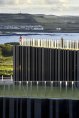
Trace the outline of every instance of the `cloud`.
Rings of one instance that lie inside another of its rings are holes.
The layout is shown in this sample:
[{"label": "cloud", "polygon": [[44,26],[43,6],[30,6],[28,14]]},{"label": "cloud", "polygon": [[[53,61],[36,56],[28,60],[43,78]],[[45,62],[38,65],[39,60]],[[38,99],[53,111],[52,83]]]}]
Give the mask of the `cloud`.
[{"label": "cloud", "polygon": [[41,4],[53,4],[59,2],[59,0],[0,0],[0,4],[14,4],[12,3],[17,4],[18,2],[19,6],[21,4],[27,4],[25,5],[30,4],[34,4],[32,5]]},{"label": "cloud", "polygon": [[75,0],[0,0],[0,12],[6,12],[4,11],[9,12],[10,10],[10,12],[14,11],[12,12],[16,12],[20,10],[24,12],[35,13],[45,13],[49,14],[47,13],[52,14],[56,13],[59,14],[66,14],[66,13],[68,14],[74,12],[74,14],[79,12],[79,1]]},{"label": "cloud", "polygon": [[77,0],[77,4],[75,0],[0,0],[0,4],[4,4],[15,3],[16,5],[16,3],[20,4],[21,3],[26,3],[24,4],[29,3],[36,5],[34,4],[36,3],[37,4],[41,3],[46,4],[54,4],[57,3],[55,4],[60,3],[64,4],[62,3],[66,4],[70,3],[68,4],[73,3],[71,4],[76,3],[77,5],[78,1]]},{"label": "cloud", "polygon": [[15,4],[19,4],[19,0],[0,0],[0,5],[10,5]]},{"label": "cloud", "polygon": [[58,0],[63,3],[66,3],[70,0]]}]

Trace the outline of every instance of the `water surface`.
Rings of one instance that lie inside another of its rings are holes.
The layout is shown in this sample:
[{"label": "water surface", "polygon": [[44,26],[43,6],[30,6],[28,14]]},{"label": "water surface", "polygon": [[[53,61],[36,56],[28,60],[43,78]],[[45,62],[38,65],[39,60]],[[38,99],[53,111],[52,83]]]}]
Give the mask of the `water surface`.
[{"label": "water surface", "polygon": [[21,33],[21,32],[17,34],[19,35],[12,35],[0,36],[0,44],[3,44],[9,42],[19,42],[19,38],[21,34],[24,38],[29,39],[27,38],[31,38],[34,39],[32,38],[37,39],[50,39],[54,40],[52,39],[58,40],[62,38],[66,40],[79,40],[79,33],[35,33],[37,34],[33,33],[29,33],[25,32],[27,33]]}]

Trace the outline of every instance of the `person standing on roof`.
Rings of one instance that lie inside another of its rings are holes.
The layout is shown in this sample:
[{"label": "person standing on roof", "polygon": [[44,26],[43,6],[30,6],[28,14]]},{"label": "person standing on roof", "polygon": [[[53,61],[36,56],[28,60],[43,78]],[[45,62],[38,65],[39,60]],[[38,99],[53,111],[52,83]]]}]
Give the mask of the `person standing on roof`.
[{"label": "person standing on roof", "polygon": [[20,45],[23,45],[23,38],[24,37],[20,36],[19,41]]}]

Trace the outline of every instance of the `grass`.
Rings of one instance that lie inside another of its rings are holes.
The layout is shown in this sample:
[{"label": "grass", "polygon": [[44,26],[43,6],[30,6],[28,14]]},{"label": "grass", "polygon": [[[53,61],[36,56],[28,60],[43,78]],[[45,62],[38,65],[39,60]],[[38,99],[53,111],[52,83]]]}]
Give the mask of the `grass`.
[{"label": "grass", "polygon": [[6,75],[4,76],[9,75],[13,75],[13,57],[5,57],[1,56],[0,59],[0,75]]},{"label": "grass", "polygon": [[14,85],[0,85],[0,96],[2,96],[9,97],[7,96],[12,97],[24,97],[39,98],[55,98],[70,99],[79,99],[79,89],[78,88],[74,88],[72,91],[72,88],[68,88],[67,90],[64,88],[60,90],[60,88],[52,87],[53,88],[49,87],[46,87],[46,88],[42,86],[37,87],[37,86],[34,85],[34,86],[21,85],[21,87],[18,83],[18,85],[12,84]]}]

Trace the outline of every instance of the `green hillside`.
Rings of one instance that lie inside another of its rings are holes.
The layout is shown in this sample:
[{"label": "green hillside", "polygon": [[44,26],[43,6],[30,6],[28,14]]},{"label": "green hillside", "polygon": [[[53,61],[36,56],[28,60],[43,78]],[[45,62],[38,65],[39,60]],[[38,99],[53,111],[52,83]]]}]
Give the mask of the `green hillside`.
[{"label": "green hillside", "polygon": [[[7,76],[8,75],[13,75],[13,44],[14,44],[16,43],[9,44],[11,43],[7,44],[0,44],[0,76],[3,75]],[[18,44],[17,42],[16,44]]]},{"label": "green hillside", "polygon": [[[40,29],[40,32],[79,32],[79,16],[58,16],[52,15],[36,14],[0,14],[0,31],[4,32],[5,31],[13,32],[13,31],[17,32],[15,31],[22,31],[20,32],[24,31],[22,32],[27,31],[32,31],[31,29],[27,30],[26,27],[27,25],[30,26],[40,25],[45,29],[41,31]],[[18,27],[16,28],[11,29],[11,27],[14,27],[14,26]],[[5,26],[9,27],[7,28],[3,27]],[[37,31],[36,29],[35,31]]]}]

